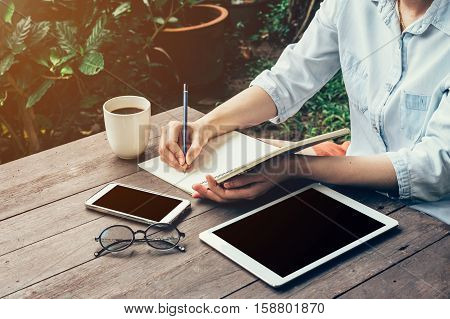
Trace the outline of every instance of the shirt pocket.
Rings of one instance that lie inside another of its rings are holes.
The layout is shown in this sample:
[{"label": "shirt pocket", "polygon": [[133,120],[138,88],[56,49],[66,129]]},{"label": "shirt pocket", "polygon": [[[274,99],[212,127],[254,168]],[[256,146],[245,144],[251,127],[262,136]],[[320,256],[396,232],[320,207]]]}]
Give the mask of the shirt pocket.
[{"label": "shirt pocket", "polygon": [[344,52],[342,63],[342,72],[350,104],[354,105],[363,113],[367,112],[368,106],[367,92],[368,82],[368,73],[366,64],[361,60],[352,54],[348,52]]},{"label": "shirt pocket", "polygon": [[411,93],[412,92],[403,91],[401,102],[401,128],[407,138],[415,142],[419,139],[423,128],[428,109],[428,105],[430,100],[429,96]]}]

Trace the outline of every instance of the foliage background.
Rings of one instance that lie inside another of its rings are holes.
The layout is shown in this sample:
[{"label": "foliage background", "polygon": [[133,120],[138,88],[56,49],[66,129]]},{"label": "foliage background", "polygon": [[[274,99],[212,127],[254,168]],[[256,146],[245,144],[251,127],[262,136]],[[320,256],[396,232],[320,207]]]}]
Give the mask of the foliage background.
[{"label": "foliage background", "polygon": [[[103,128],[102,103],[108,98],[119,95],[141,95],[151,99],[154,105],[169,104],[163,97],[173,95],[163,84],[155,80],[162,73],[177,80],[164,51],[154,45],[155,36],[168,24],[176,25],[181,24],[176,14],[191,5],[204,1],[182,0],[24,0],[20,1],[0,0],[0,164],[86,136],[100,132]],[[249,81],[262,71],[274,65],[281,50],[288,44],[296,41],[298,21],[292,22],[292,6],[300,0],[269,0],[268,7],[260,13],[260,26],[258,32],[249,35],[245,25],[239,22],[227,30],[225,37],[228,67],[225,72],[224,83],[214,84],[212,91],[220,91],[211,106],[216,105],[247,86]],[[248,134],[265,137],[295,140],[349,126],[348,105],[342,78],[339,72],[329,83],[304,105],[300,112],[284,123],[277,125],[267,122],[248,130]],[[265,46],[270,48],[268,54],[260,54],[256,48]],[[224,88],[233,86],[232,81],[237,79],[239,84],[231,91]],[[320,1],[308,0],[311,6]],[[241,65],[246,65],[243,73]]]},{"label": "foliage background", "polygon": [[161,48],[155,47],[154,41],[158,33],[168,24],[178,24],[177,13],[201,1],[191,0],[135,0],[131,1],[115,0],[26,0],[20,1],[0,0],[0,163],[27,155],[101,131],[103,127],[101,108],[102,102],[113,96],[130,94],[134,95],[155,96],[165,88],[154,77],[155,72],[166,72],[177,78],[170,69],[170,62]]},{"label": "foliage background", "polygon": [[[289,140],[297,140],[322,134],[334,131],[341,128],[350,127],[350,120],[348,102],[348,97],[345,90],[342,74],[338,72],[326,85],[309,100],[307,101],[298,113],[283,123],[277,125],[267,122],[246,131],[248,134],[269,138]],[[262,16],[263,24],[259,34],[253,38],[257,41],[268,38],[272,45],[283,47],[290,43],[297,41],[296,35],[289,21],[289,13],[288,8],[293,3],[289,0],[281,0],[269,5],[271,9],[269,13]],[[277,58],[256,58],[249,63],[247,70],[249,77],[254,78],[265,69],[269,69],[276,63]],[[314,6],[318,3],[311,3]],[[348,135],[345,139],[350,139]]]}]

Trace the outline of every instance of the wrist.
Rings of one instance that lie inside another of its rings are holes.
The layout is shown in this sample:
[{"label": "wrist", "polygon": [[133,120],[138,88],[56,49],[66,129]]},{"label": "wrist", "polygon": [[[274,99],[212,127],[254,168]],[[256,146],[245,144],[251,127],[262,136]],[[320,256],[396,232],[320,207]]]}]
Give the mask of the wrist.
[{"label": "wrist", "polygon": [[200,135],[205,142],[206,143],[212,138],[216,136],[217,136],[217,130],[215,126],[211,123],[210,119],[205,116],[193,122]]},{"label": "wrist", "polygon": [[274,180],[278,182],[282,182],[290,179],[298,177],[295,173],[295,163],[292,158],[292,155],[282,155],[271,160],[270,164],[267,165],[268,169],[265,174],[271,176]]},{"label": "wrist", "polygon": [[298,173],[299,167],[296,160],[296,155],[294,154],[289,154],[285,156],[285,171],[283,179],[284,180],[292,179],[300,177]]},{"label": "wrist", "polygon": [[228,128],[222,123],[222,119],[216,116],[211,113],[209,113],[201,118],[194,122],[198,127],[200,130],[202,135],[208,140],[215,137],[231,131],[230,129],[226,129]]},{"label": "wrist", "polygon": [[306,156],[297,154],[293,154],[289,156],[290,165],[290,169],[291,175],[296,177],[298,178],[313,179],[313,176],[311,166],[311,160],[315,160],[313,156]]}]

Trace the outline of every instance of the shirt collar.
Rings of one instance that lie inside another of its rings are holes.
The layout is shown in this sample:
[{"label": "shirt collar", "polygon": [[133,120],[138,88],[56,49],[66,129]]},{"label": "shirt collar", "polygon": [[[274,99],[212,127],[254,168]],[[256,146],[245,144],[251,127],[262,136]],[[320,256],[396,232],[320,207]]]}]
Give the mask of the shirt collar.
[{"label": "shirt collar", "polygon": [[[407,29],[407,32],[418,35],[426,31],[430,25],[432,25],[441,31],[450,36],[450,0],[434,0],[433,2],[424,15],[420,19],[418,23],[414,23],[411,27]],[[395,11],[395,2],[398,0],[370,0],[375,3],[379,9],[378,11],[387,25],[389,25],[391,19]]]}]

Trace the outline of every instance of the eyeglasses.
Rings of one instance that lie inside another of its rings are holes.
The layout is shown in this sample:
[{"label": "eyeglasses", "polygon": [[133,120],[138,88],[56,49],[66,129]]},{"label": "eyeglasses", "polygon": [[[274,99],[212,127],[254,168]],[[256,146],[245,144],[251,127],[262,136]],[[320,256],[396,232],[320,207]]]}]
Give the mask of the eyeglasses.
[{"label": "eyeglasses", "polygon": [[[145,243],[154,248],[161,251],[167,251],[175,248],[182,252],[185,252],[185,247],[178,245],[181,239],[185,237],[185,234],[181,232],[173,225],[165,223],[157,223],[150,226],[144,231],[143,230],[133,231],[130,227],[123,225],[114,225],[107,228],[102,231],[99,236],[94,239],[101,244],[102,248],[100,251],[94,253],[94,257],[99,257],[104,252],[118,252],[126,249],[134,243]],[[136,239],[136,234],[143,234],[143,238]]]}]

